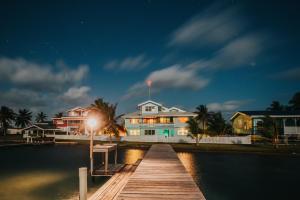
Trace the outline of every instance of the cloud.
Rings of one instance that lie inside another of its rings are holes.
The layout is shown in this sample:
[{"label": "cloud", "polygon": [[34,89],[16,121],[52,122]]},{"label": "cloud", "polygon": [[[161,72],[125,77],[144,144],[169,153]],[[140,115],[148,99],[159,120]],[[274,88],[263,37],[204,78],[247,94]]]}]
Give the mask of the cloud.
[{"label": "cloud", "polygon": [[245,65],[249,66],[262,51],[265,48],[266,40],[264,36],[260,34],[248,34],[241,37],[235,39],[222,48],[216,52],[214,57],[211,60],[207,61],[209,62],[211,67],[214,68],[231,68],[238,67],[244,65]]},{"label": "cloud", "polygon": [[187,69],[187,68],[180,65],[174,65],[169,67],[154,71],[147,76],[143,82],[139,82],[130,87],[127,92],[123,97],[125,99],[131,98],[131,97],[143,95],[146,91],[146,83],[145,85],[146,80],[152,80],[153,84],[152,85],[152,92],[158,92],[165,89],[187,89],[198,90],[205,87],[209,83],[209,79],[207,79],[197,75],[195,71]]},{"label": "cloud", "polygon": [[239,9],[238,7],[231,7],[227,8],[219,4],[213,4],[213,5],[204,11],[203,11],[201,15],[194,17],[176,30],[172,35],[168,46],[190,46],[217,45],[222,44],[237,36],[241,32],[245,25],[242,21],[241,17],[238,15]]},{"label": "cloud", "polygon": [[18,109],[25,108],[30,109],[35,112],[47,106],[47,100],[49,100],[46,95],[34,91],[28,90],[13,88],[11,88],[10,90],[3,92],[0,91],[0,105],[3,105],[11,107],[14,109]]},{"label": "cloud", "polygon": [[152,60],[147,58],[144,54],[141,54],[134,57],[129,57],[125,58],[122,60],[118,60],[116,59],[109,62],[104,65],[104,69],[111,70],[120,70],[129,71],[142,69],[148,66],[152,61]]},{"label": "cloud", "polygon": [[[87,75],[89,68],[87,65],[81,65],[76,69],[71,69],[65,66],[63,68],[60,63],[59,67],[48,64],[40,64],[26,60],[22,58],[18,58],[14,59],[2,57],[0,60],[0,77],[1,81],[5,81],[15,85],[21,86],[30,89],[40,91],[59,91],[63,88],[79,82],[84,79]],[[60,69],[55,71],[55,68],[60,68]]]},{"label": "cloud", "polygon": [[87,103],[88,100],[90,100],[89,95],[90,94],[88,94],[91,89],[90,87],[86,86],[82,86],[80,87],[72,87],[67,90],[64,94],[60,96],[60,100],[61,98],[65,103],[72,104],[76,104]]},{"label": "cloud", "polygon": [[222,103],[220,103],[216,102],[207,104],[207,107],[209,111],[217,112],[220,111],[224,112],[235,111],[243,105],[249,103],[249,100],[229,100],[231,101],[226,101]]},{"label": "cloud", "polygon": [[270,76],[270,78],[285,80],[300,80],[300,67],[296,67],[298,68],[293,68],[283,71],[276,73]]},{"label": "cloud", "polygon": [[192,63],[187,66],[189,69],[200,70],[204,69],[211,70],[229,69],[239,67],[256,65],[255,61],[262,51],[263,51],[267,48],[268,44],[266,37],[262,34],[257,34],[251,33],[253,34],[248,34],[237,38],[231,41],[226,45],[215,52],[211,58],[207,59],[201,59]]}]

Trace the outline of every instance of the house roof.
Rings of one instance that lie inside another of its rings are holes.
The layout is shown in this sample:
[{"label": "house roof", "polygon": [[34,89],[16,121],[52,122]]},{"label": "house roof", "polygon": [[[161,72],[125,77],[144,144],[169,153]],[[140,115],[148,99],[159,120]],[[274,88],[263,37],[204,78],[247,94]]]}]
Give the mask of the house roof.
[{"label": "house roof", "polygon": [[52,124],[44,123],[37,123],[35,124],[34,124],[30,126],[23,129],[21,130],[33,129],[48,130],[61,130],[57,128]]},{"label": "house roof", "polygon": [[167,110],[178,110],[180,112],[187,112],[183,110],[176,107],[172,107]]},{"label": "house roof", "polygon": [[234,114],[231,118],[231,120],[234,119],[237,115],[242,114],[247,115],[251,117],[259,117],[269,115],[267,116],[278,117],[282,117],[287,116],[285,117],[291,116],[292,118],[292,116],[296,117],[300,116],[300,110],[295,110],[293,111],[239,111]]},{"label": "house roof", "polygon": [[87,110],[87,109],[79,106],[68,110],[67,111],[67,112],[77,110]]},{"label": "house roof", "polygon": [[150,100],[143,102],[139,104],[138,103],[138,107],[139,107],[148,103],[150,103],[154,104],[158,106],[162,106],[162,104],[156,102],[151,100]]}]

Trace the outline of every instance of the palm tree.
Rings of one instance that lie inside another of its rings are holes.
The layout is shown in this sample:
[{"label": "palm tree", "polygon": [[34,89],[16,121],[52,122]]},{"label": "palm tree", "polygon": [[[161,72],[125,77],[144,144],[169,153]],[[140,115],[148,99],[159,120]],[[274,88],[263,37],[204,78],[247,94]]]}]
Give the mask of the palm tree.
[{"label": "palm tree", "polygon": [[208,129],[209,132],[213,134],[224,134],[226,128],[226,124],[225,120],[222,115],[221,112],[216,112],[218,113],[214,113],[210,114],[210,116],[207,121]]},{"label": "palm tree", "polygon": [[265,116],[263,119],[263,124],[262,122],[263,130],[263,134],[265,137],[272,138],[273,144],[275,144],[277,149],[278,145],[278,140],[279,134],[280,120],[272,118],[269,116]]},{"label": "palm tree", "polygon": [[196,138],[196,145],[200,144],[199,143],[199,134],[201,131],[200,126],[199,128],[198,120],[197,122],[196,118],[191,118],[187,121],[189,132],[190,132],[188,136],[191,136],[192,138]]},{"label": "palm tree", "polygon": [[283,111],[284,110],[284,106],[282,104],[281,105],[279,101],[272,101],[272,103],[271,103],[270,107],[267,108],[268,111]]},{"label": "palm tree", "polygon": [[0,125],[3,132],[3,135],[6,135],[7,129],[9,125],[10,125],[13,120],[15,120],[15,114],[13,110],[5,106],[1,106],[0,113]]},{"label": "palm tree", "polygon": [[40,123],[45,122],[46,118],[47,120],[47,115],[45,113],[41,112],[37,114],[36,117],[36,122]]},{"label": "palm tree", "polygon": [[32,114],[29,110],[25,109],[20,109],[18,112],[18,113],[15,120],[15,125],[18,127],[24,128],[30,124],[31,124]]},{"label": "palm tree", "polygon": [[197,114],[196,118],[200,123],[202,127],[202,133],[205,134],[206,132],[206,127],[207,121],[210,115],[209,116],[208,110],[206,106],[207,105],[199,105],[196,109],[195,113]]},{"label": "palm tree", "polygon": [[63,112],[59,112],[56,114],[55,115],[56,118],[60,118],[63,117]]},{"label": "palm tree", "polygon": [[105,134],[109,134],[110,136],[110,142],[112,142],[112,133],[116,137],[120,136],[119,135],[119,130],[123,130],[124,129],[122,125],[120,124],[120,120],[123,115],[120,115],[116,116],[116,114],[117,104],[111,104],[107,102],[106,102],[101,98],[94,100],[94,104],[91,104],[90,108],[92,112],[91,113],[95,112],[101,115],[102,117],[102,127],[101,127]]},{"label": "palm tree", "polygon": [[291,100],[289,101],[289,105],[290,104],[292,109],[295,110],[300,110],[300,92],[296,92],[298,93],[295,93]]}]

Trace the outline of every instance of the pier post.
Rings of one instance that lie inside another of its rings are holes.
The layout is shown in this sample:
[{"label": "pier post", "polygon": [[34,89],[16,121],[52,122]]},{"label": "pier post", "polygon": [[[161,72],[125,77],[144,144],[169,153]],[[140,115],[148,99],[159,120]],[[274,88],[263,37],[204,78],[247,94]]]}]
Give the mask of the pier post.
[{"label": "pier post", "polygon": [[80,192],[79,200],[87,200],[87,169],[86,167],[83,167],[79,168],[79,194]]}]

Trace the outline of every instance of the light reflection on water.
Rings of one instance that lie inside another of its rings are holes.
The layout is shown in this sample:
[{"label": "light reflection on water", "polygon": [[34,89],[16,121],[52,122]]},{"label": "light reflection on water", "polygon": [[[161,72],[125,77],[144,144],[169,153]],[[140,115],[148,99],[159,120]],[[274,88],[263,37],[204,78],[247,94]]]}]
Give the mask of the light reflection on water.
[{"label": "light reflection on water", "polygon": [[[84,145],[57,145],[55,146],[18,147],[8,148],[2,148],[0,152],[0,199],[3,200],[19,199],[30,200],[49,200],[58,199],[69,200],[78,199],[78,168],[84,166],[88,166],[89,162],[88,146]],[[142,158],[145,151],[136,149],[118,149],[118,163],[134,163],[138,158]],[[92,182],[90,177],[88,177],[88,197],[109,179],[105,177],[97,177],[94,183]]]},{"label": "light reflection on water", "polygon": [[137,149],[127,149],[124,154],[124,163],[128,164],[132,164],[136,162],[139,159],[143,158],[145,152],[143,150]]}]

